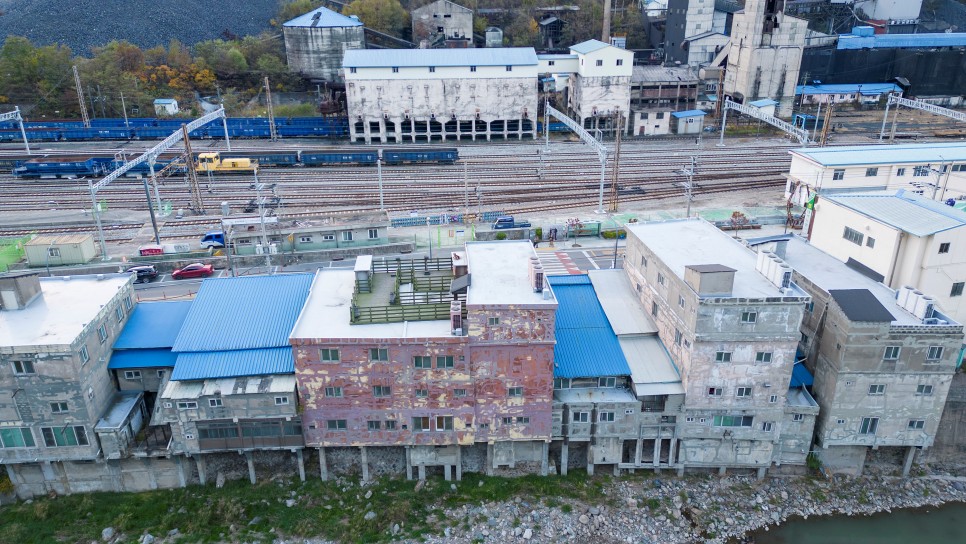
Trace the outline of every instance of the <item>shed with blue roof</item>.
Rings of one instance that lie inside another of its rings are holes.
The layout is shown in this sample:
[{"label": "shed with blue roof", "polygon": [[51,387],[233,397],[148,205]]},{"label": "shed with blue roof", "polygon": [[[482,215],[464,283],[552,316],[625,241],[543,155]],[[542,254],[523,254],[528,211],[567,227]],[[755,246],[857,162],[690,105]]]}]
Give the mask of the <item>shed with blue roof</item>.
[{"label": "shed with blue roof", "polygon": [[336,82],[339,78],[343,52],[349,49],[364,49],[366,45],[363,22],[356,18],[343,15],[323,7],[318,8],[284,23],[282,27],[288,64],[291,69],[310,79]]},{"label": "shed with blue roof", "polygon": [[703,128],[703,120],[707,113],[700,110],[685,110],[671,113],[671,115],[677,122],[675,126],[675,133],[680,134],[697,134],[702,132]]}]

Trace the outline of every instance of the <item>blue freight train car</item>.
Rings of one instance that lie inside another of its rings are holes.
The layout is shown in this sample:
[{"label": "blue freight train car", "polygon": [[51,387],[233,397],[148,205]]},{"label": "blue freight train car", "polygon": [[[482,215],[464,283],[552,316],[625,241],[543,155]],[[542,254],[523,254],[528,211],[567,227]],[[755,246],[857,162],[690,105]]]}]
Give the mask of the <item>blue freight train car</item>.
[{"label": "blue freight train car", "polygon": [[327,151],[322,152],[302,151],[301,154],[302,163],[307,167],[311,167],[341,164],[352,164],[375,165],[377,161],[378,155],[376,151],[362,152],[349,152]]},{"label": "blue freight train car", "polygon": [[78,157],[59,157],[57,158],[40,158],[17,162],[13,170],[15,176],[23,178],[67,178],[100,176],[109,172],[112,159],[99,157],[88,158]]},{"label": "blue freight train car", "polygon": [[443,149],[426,149],[392,150],[383,150],[383,157],[386,164],[393,165],[407,163],[434,163],[451,164],[458,160],[458,150],[454,148],[445,148]]}]

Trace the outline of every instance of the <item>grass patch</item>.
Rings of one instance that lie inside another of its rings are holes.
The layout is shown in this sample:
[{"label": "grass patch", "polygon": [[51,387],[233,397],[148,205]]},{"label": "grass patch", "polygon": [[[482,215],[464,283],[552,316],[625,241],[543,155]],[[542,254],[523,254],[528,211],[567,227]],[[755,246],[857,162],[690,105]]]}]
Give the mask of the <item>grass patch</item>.
[{"label": "grass patch", "polygon": [[[20,503],[0,508],[0,541],[24,544],[59,542],[88,542],[99,539],[102,528],[113,527],[133,540],[146,531],[160,537],[176,527],[184,536],[183,542],[249,541],[276,537],[268,530],[274,527],[278,535],[297,537],[321,537],[347,543],[387,542],[393,538],[389,530],[395,523],[400,525],[400,533],[394,537],[419,539],[424,535],[441,531],[446,520],[432,514],[438,509],[492,501],[509,501],[516,497],[534,503],[568,498],[585,501],[600,501],[608,477],[590,478],[580,473],[557,477],[526,476],[518,478],[490,477],[471,473],[465,475],[454,492],[442,478],[430,478],[421,491],[415,491],[416,482],[389,478],[379,479],[364,488],[348,482],[295,481],[267,482],[252,485],[245,481],[230,481],[221,489],[199,486],[141,493],[96,493],[37,499],[31,504]],[[363,519],[368,510],[378,514],[374,520]],[[286,507],[285,499],[298,499],[295,507]],[[562,504],[561,511],[571,511],[570,505]],[[373,493],[368,500],[364,495],[370,489]]]}]

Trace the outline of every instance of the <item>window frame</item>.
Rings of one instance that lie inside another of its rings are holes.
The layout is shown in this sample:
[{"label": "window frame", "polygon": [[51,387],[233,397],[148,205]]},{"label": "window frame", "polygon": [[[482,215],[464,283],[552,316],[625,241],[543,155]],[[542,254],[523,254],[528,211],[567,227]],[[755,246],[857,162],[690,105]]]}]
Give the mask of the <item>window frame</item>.
[{"label": "window frame", "polygon": [[939,246],[938,254],[947,254],[950,252],[951,246],[951,242],[942,242]]},{"label": "window frame", "polygon": [[[898,361],[901,355],[901,346],[888,345],[890,346],[885,346],[882,359],[884,361]],[[894,355],[889,355],[894,352]]]},{"label": "window frame", "polygon": [[966,287],[966,282],[954,282],[951,287],[950,294],[949,296],[952,297],[962,296]]},{"label": "window frame", "polygon": [[[30,427],[8,427],[0,429],[0,449],[30,448],[37,447],[36,441]],[[21,442],[24,444],[23,445],[17,444],[8,445],[6,440],[4,438],[4,433],[15,433],[19,434],[19,440],[14,436],[10,438],[10,443]]]},{"label": "window frame", "polygon": [[521,386],[511,386],[507,388],[507,398],[522,398],[524,394],[524,388]]},{"label": "window frame", "polygon": [[[340,386],[325,386],[324,389],[324,398],[344,398],[343,392],[343,388]],[[277,399],[281,397],[276,397]]]},{"label": "window frame", "polygon": [[925,424],[925,420],[921,419],[910,419],[907,425],[907,430],[924,430]]},{"label": "window frame", "polygon": [[877,427],[879,422],[880,417],[863,417],[860,422],[860,426],[858,434],[865,436],[875,436],[877,431]]},{"label": "window frame", "polygon": [[844,180],[845,174],[845,170],[843,169],[834,169],[833,172],[832,180],[835,181]]},{"label": "window frame", "polygon": [[915,395],[918,396],[932,396],[935,388],[932,384],[918,384]]},{"label": "window frame", "polygon": [[140,370],[124,370],[123,376],[125,380],[142,380],[142,374]]},{"label": "window frame", "polygon": [[52,414],[61,414],[68,413],[70,410],[67,402],[63,401],[54,401],[49,403]]},{"label": "window frame", "polygon": [[740,323],[745,324],[753,324],[757,323],[758,312],[753,310],[747,311],[742,311],[740,318]]},{"label": "window frame", "polygon": [[[89,438],[86,427],[81,425],[76,426],[56,427],[41,427],[41,431],[45,446],[49,448],[60,447],[86,447],[90,446]],[[57,443],[58,436],[67,443],[61,444]],[[73,444],[69,443],[73,437]],[[70,431],[70,436],[66,433]]]},{"label": "window frame", "polygon": [[209,401],[209,408],[214,408],[223,407],[223,399],[220,397],[216,397],[214,398],[210,398]]},{"label": "window frame", "polygon": [[199,406],[197,401],[176,401],[176,407],[179,411],[192,410],[197,410]]},{"label": "window frame", "polygon": [[715,351],[715,363],[732,363],[733,352],[727,351]]},{"label": "window frame", "polygon": [[36,375],[36,368],[33,361],[29,360],[10,360],[11,368],[16,376]]},{"label": "window frame", "polygon": [[878,174],[878,167],[868,167],[867,169],[866,167],[865,177],[876,177]]},{"label": "window frame", "polygon": [[347,430],[347,419],[330,419],[326,421],[326,430],[334,431],[335,430]]},{"label": "window frame", "polygon": [[378,228],[369,228],[368,230],[367,228],[368,239],[371,240],[375,240],[379,238]]},{"label": "window frame", "polygon": [[598,414],[598,422],[605,423],[610,422],[614,422],[616,419],[616,412],[610,411],[599,411]]},{"label": "window frame", "polygon": [[413,355],[413,368],[418,369],[425,370],[433,368],[432,363],[432,356],[426,355]]},{"label": "window frame", "polygon": [[[319,348],[319,359],[320,363],[337,363],[341,362],[341,350],[338,348]],[[334,353],[334,358],[332,357]]]},{"label": "window frame", "polygon": [[275,406],[286,406],[291,404],[289,395],[284,395],[282,396],[274,396],[274,402]]},{"label": "window frame", "polygon": [[372,394],[374,398],[390,398],[392,395],[392,389],[391,385],[372,385]]},{"label": "window frame", "polygon": [[852,243],[861,247],[863,244],[865,239],[865,235],[861,232],[848,226],[843,226],[843,233],[842,238]]},{"label": "window frame", "polygon": [[760,351],[756,353],[756,363],[769,364],[773,361],[773,352],[768,351],[766,352]]},{"label": "window frame", "polygon": [[753,397],[753,386],[740,386],[736,388],[736,398],[741,399],[749,399]]},{"label": "window frame", "polygon": [[925,358],[927,363],[934,363],[938,362],[942,359],[944,352],[944,346],[939,346],[934,345],[928,346]]},{"label": "window frame", "polygon": [[369,348],[369,362],[388,362],[389,360],[388,348]]},{"label": "window frame", "polygon": [[434,421],[435,426],[434,430],[438,432],[446,432],[454,430],[454,420],[453,416],[435,416]]},{"label": "window frame", "polygon": [[451,355],[436,355],[436,369],[451,369],[455,367],[455,357]]},{"label": "window frame", "polygon": [[886,384],[870,384],[867,394],[869,396],[884,396],[886,389]]}]

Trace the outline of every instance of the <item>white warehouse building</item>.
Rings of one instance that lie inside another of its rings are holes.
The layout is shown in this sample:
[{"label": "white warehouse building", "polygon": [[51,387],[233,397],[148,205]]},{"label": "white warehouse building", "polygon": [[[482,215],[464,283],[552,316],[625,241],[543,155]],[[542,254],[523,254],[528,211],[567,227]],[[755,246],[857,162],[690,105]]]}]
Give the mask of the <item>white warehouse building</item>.
[{"label": "white warehouse building", "polygon": [[537,85],[540,64],[533,48],[489,48],[481,49],[352,50],[345,51],[343,62],[351,142],[411,142],[449,140],[535,137],[538,99]]},{"label": "white warehouse building", "polygon": [[571,55],[577,55],[576,73],[570,78],[568,104],[571,116],[585,128],[613,132],[616,112],[621,112],[623,132],[628,133],[631,92],[631,83],[634,53],[596,40],[589,40],[570,47]]}]

